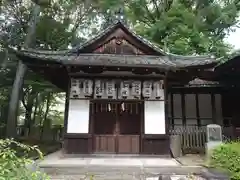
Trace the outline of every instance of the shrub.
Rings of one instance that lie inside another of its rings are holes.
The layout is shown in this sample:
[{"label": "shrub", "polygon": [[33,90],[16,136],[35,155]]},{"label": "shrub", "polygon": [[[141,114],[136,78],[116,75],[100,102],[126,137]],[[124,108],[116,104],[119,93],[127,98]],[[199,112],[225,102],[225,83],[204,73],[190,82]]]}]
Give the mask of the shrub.
[{"label": "shrub", "polygon": [[30,159],[28,154],[34,151],[38,154],[39,158],[42,158],[42,154],[39,149],[35,146],[30,146],[22,144],[11,139],[6,139],[4,140],[0,139],[0,180],[36,180],[43,179],[45,180],[49,178],[43,173],[39,171],[33,170],[26,166],[29,166],[34,162]]},{"label": "shrub", "polygon": [[228,143],[221,145],[212,151],[210,159],[210,166],[216,168],[228,171],[230,173],[231,177],[232,180],[239,180],[240,178],[240,142],[231,142],[233,143]]}]

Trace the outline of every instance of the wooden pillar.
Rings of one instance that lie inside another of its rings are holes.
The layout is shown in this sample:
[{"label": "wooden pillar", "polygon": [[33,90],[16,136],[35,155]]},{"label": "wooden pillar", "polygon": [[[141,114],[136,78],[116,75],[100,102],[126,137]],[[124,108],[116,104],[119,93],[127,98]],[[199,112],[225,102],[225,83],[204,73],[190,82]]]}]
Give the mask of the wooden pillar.
[{"label": "wooden pillar", "polygon": [[174,98],[173,93],[171,93],[170,106],[171,104],[171,115],[172,119],[171,120],[172,128],[174,128],[174,123],[175,125],[174,118],[174,109],[173,98],[173,96]]},{"label": "wooden pillar", "polygon": [[197,118],[196,116],[197,120],[197,124],[200,128],[201,124],[200,114],[199,105],[199,97],[197,93],[195,95],[196,111],[196,114]]},{"label": "wooden pillar", "polygon": [[67,132],[68,119],[69,107],[70,92],[71,79],[68,79],[69,83],[68,81],[68,86],[66,91],[65,102],[64,119],[64,136]]},{"label": "wooden pillar", "polygon": [[181,107],[182,111],[182,118],[183,126],[186,126],[186,112],[185,99],[185,95],[182,91],[181,96],[181,103],[182,109]]},{"label": "wooden pillar", "polygon": [[65,141],[65,137],[67,133],[68,120],[69,106],[70,90],[71,80],[69,77],[68,82],[68,84],[66,92],[65,100],[65,104],[64,117],[64,124],[63,139],[63,148],[64,152],[67,152],[67,141]]},{"label": "wooden pillar", "polygon": [[140,138],[140,153],[144,153],[143,144],[144,146],[144,101],[140,103],[140,108],[139,108],[141,115],[141,120],[140,118],[141,123],[141,127]]},{"label": "wooden pillar", "polygon": [[215,94],[211,93],[211,100],[212,114],[212,121],[215,125],[217,123],[216,116],[216,107]]},{"label": "wooden pillar", "polygon": [[169,104],[168,95],[168,79],[167,81],[168,76],[168,72],[167,71],[164,79],[164,91],[165,101],[164,99],[165,105],[165,128],[166,134],[169,134],[169,126],[170,122],[169,124],[168,111],[168,102]]}]

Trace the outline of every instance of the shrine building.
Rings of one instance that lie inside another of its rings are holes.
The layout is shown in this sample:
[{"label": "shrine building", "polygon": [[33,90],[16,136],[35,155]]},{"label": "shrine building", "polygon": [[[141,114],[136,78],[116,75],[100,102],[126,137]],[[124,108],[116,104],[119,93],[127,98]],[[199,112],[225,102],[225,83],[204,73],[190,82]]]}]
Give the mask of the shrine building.
[{"label": "shrine building", "polygon": [[135,33],[124,24],[118,21],[107,28],[90,40],[78,46],[66,51],[48,51],[29,49],[15,51],[16,56],[33,71],[39,74],[66,93],[66,98],[64,124],[64,138],[63,147],[66,154],[144,154],[171,155],[169,131],[179,127],[194,126],[201,127],[212,123],[226,125],[230,122],[223,116],[223,93],[232,94],[224,84],[227,77],[226,70],[230,65],[223,65],[217,66],[218,62],[213,56],[184,56],[172,54],[165,52],[157,46]]}]

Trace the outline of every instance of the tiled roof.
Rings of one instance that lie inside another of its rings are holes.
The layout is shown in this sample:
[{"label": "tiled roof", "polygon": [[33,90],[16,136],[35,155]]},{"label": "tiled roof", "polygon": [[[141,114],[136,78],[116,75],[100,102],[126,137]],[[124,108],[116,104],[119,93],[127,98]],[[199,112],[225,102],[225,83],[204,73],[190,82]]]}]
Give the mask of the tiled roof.
[{"label": "tiled roof", "polygon": [[210,86],[215,85],[213,86],[219,85],[219,82],[215,81],[204,80],[199,78],[196,78],[194,79],[188,83],[188,86]]},{"label": "tiled roof", "polygon": [[212,64],[216,63],[216,60],[212,58],[205,56],[207,57],[199,56],[201,57],[196,56],[190,57],[192,56],[161,56],[139,55],[132,55],[110,54],[86,54],[72,55],[67,53],[60,52],[59,54],[56,52],[51,53],[46,51],[33,51],[25,50],[23,51],[16,51],[16,54],[22,59],[27,57],[35,59],[42,60],[64,64],[82,65],[97,66],[117,66],[140,67],[144,67],[149,68],[153,67],[159,68],[170,69],[190,67],[197,66]]},{"label": "tiled roof", "polygon": [[[70,50],[60,51],[47,51],[31,49],[24,50],[18,51],[13,51],[22,59],[27,59],[31,58],[39,60],[44,60],[50,63],[73,64],[78,65],[101,66],[117,66],[140,67],[152,67],[168,69],[177,68],[182,68],[200,66],[210,65],[214,65],[218,62],[215,58],[208,56],[184,56],[167,53],[153,43],[142,37],[138,35],[124,24],[118,21],[104,30],[100,32],[97,36],[79,46],[74,47]],[[131,55],[109,54],[94,54],[76,53],[80,50],[93,43],[97,40],[111,32],[115,29],[120,27],[129,32],[131,35],[157,52],[158,55],[150,56],[152,55]]]}]

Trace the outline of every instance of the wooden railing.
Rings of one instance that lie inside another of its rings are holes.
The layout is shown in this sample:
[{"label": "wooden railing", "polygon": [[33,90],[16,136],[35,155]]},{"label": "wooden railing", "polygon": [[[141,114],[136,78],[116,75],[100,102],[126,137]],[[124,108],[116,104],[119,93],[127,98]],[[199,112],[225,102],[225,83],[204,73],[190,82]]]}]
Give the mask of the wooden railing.
[{"label": "wooden railing", "polygon": [[205,149],[206,137],[206,127],[200,127],[188,126],[186,127],[177,127],[173,129],[170,129],[169,134],[173,136],[173,135],[177,136],[176,135],[180,136],[181,144],[181,148],[184,153],[203,153]]},{"label": "wooden railing", "polygon": [[[184,154],[185,153],[204,153],[205,151],[205,143],[207,142],[206,131],[206,126],[199,127],[195,126],[184,126],[180,127],[175,127],[174,129],[170,129],[168,133],[172,136],[180,136],[181,144],[181,148]],[[234,127],[224,127],[222,128],[223,134],[223,141],[235,140],[238,136],[236,133],[236,128]]]}]

